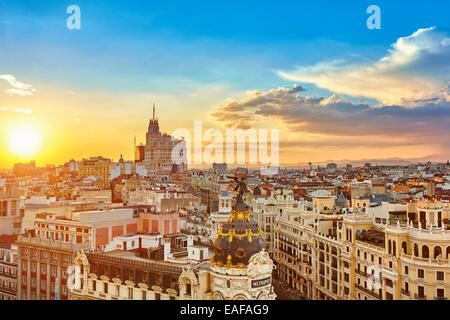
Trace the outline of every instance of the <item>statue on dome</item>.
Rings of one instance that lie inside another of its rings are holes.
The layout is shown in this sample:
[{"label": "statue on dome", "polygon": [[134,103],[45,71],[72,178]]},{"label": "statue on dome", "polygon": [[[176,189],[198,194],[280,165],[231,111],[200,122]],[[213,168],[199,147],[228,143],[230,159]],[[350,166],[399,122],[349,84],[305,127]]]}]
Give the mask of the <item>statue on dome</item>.
[{"label": "statue on dome", "polygon": [[247,185],[247,179],[244,177],[239,177],[229,176],[227,177],[233,179],[236,183],[237,184],[234,190],[235,191],[237,191],[237,196],[236,203],[244,203],[243,197],[245,194],[249,192]]}]

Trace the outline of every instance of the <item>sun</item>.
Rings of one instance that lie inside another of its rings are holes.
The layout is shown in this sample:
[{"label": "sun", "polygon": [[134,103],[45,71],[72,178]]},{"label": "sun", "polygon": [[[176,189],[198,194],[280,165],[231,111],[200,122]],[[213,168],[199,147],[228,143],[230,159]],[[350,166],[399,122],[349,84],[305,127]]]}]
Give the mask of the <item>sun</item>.
[{"label": "sun", "polygon": [[10,133],[9,143],[10,142],[11,149],[16,155],[23,156],[31,155],[35,153],[38,149],[41,143],[41,140],[39,132],[35,127],[27,125],[23,125],[12,129]]}]

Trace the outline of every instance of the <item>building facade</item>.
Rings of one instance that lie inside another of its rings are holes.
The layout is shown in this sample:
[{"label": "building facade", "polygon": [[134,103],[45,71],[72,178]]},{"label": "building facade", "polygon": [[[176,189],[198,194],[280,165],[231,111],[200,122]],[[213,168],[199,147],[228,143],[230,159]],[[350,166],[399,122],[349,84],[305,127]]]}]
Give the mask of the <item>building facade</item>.
[{"label": "building facade", "polygon": [[147,174],[151,177],[170,174],[172,171],[181,172],[187,170],[186,145],[184,138],[180,140],[173,137],[165,133],[160,133],[159,122],[155,115],[155,107],[153,107],[153,118],[149,121],[148,130],[146,134],[145,156],[144,165],[147,170]]},{"label": "building facade", "polygon": [[4,234],[7,235],[19,234],[21,229],[22,213],[20,202],[20,195],[17,184],[7,182],[0,186],[0,235]]},{"label": "building facade", "polygon": [[67,284],[69,267],[73,264],[76,251],[84,249],[89,251],[90,247],[89,243],[75,243],[59,241],[53,241],[30,236],[26,236],[20,235],[16,242],[18,250],[17,291],[17,300],[66,300],[68,297],[68,289]]},{"label": "building facade", "polygon": [[110,159],[106,159],[102,157],[91,157],[91,158],[80,161],[78,165],[78,172],[79,176],[84,177],[88,177],[92,176],[97,177],[101,177],[100,185],[104,188],[109,188],[110,176],[110,169],[111,161]]},{"label": "building facade", "polygon": [[317,299],[398,300],[418,299],[423,300],[439,300],[448,299],[450,295],[450,231],[445,223],[449,214],[448,204],[438,201],[418,201],[408,206],[406,219],[385,219],[374,216],[369,216],[366,212],[337,210],[325,211],[314,209],[310,211],[301,208],[278,213],[277,222],[275,260],[278,267],[277,276],[308,299]]},{"label": "building facade", "polygon": [[13,242],[16,237],[7,237],[10,239],[3,239],[5,236],[0,237],[0,300],[17,300],[17,247]]}]

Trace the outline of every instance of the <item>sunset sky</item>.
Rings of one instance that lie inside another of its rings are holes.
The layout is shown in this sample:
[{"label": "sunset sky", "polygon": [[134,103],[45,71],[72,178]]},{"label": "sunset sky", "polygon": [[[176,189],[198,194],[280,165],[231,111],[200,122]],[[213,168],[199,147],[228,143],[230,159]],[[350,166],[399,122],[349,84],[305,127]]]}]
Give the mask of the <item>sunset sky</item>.
[{"label": "sunset sky", "polygon": [[[65,1],[30,1],[0,0],[0,168],[11,167],[15,162],[35,159],[39,165],[64,163],[69,160],[101,155],[117,160],[122,153],[126,159],[132,159],[134,135],[142,143],[152,111],[152,103],[156,103],[162,131],[169,133],[178,128],[193,129],[194,120],[202,120],[204,129],[261,128],[280,130],[280,162],[290,164],[344,160],[401,158],[445,161],[450,158],[450,50],[449,1],[245,1]],[[367,7],[376,3],[381,9],[381,30],[370,30],[366,27]],[[81,30],[68,30],[66,8],[73,3],[81,8]],[[32,137],[33,150],[22,150],[20,143]],[[23,130],[31,133],[21,137]]]}]

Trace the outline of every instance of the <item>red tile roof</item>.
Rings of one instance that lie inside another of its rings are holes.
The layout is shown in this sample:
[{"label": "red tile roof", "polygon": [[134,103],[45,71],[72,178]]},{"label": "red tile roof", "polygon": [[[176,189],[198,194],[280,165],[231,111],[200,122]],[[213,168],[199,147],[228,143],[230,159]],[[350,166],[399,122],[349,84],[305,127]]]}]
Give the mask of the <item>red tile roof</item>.
[{"label": "red tile roof", "polygon": [[17,235],[0,235],[0,243],[7,243],[11,244],[16,240],[17,240],[18,235],[17,237]]}]

